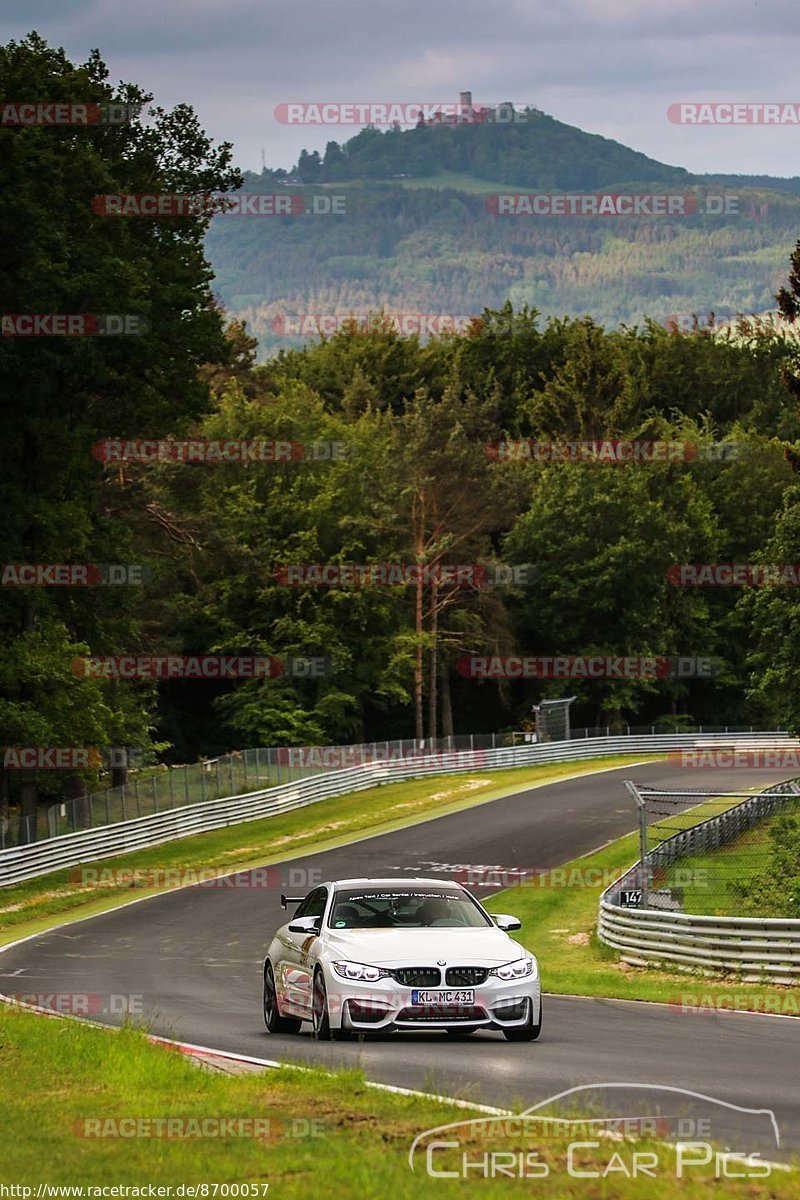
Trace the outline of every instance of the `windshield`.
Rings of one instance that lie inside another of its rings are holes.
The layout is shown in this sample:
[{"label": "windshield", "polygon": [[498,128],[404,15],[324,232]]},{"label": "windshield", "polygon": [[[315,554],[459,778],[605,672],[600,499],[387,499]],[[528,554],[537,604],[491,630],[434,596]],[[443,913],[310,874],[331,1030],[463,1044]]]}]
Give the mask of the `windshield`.
[{"label": "windshield", "polygon": [[474,900],[465,893],[433,888],[396,889],[363,888],[337,890],[328,923],[333,929],[375,928],[439,928],[484,927],[493,924],[483,913]]}]

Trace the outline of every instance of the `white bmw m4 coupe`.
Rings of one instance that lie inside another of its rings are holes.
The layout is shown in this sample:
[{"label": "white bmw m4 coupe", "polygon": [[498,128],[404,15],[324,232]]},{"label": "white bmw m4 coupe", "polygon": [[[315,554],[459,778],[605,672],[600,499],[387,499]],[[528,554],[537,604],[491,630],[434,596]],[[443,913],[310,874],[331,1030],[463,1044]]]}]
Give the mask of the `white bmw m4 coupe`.
[{"label": "white bmw m4 coupe", "polygon": [[298,905],[293,917],[275,933],[264,963],[264,1019],[269,1032],[298,1032],[303,1021],[310,1021],[316,1038],[323,1040],[391,1030],[439,1030],[455,1036],[482,1029],[501,1030],[509,1041],[530,1041],[539,1037],[542,1018],[538,960],[507,933],[522,926],[513,916],[489,915],[472,895],[459,883],[426,879],[363,879],[340,880],[315,887],[305,898],[281,896],[283,907]]}]

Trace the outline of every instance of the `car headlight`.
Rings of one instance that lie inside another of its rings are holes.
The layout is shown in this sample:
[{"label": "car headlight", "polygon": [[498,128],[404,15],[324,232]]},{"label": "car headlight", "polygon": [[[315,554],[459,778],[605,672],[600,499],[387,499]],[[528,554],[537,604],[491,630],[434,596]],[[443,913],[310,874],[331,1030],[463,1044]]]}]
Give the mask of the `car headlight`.
[{"label": "car headlight", "polygon": [[346,961],[339,961],[331,964],[337,975],[346,980],[377,981],[389,975],[389,971],[370,965]]},{"label": "car headlight", "polygon": [[526,957],[488,970],[490,975],[495,976],[504,980],[511,980],[529,977],[537,975],[537,960],[533,957]]}]

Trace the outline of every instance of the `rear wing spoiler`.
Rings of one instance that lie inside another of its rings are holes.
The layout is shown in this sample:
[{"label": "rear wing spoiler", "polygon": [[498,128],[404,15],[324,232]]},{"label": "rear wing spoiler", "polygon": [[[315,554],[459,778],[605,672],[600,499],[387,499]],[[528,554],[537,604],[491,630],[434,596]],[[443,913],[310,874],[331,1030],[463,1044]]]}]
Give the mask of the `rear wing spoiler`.
[{"label": "rear wing spoiler", "polygon": [[282,893],[280,896],[281,909],[286,909],[289,904],[299,904],[306,898],[304,897],[288,896]]}]

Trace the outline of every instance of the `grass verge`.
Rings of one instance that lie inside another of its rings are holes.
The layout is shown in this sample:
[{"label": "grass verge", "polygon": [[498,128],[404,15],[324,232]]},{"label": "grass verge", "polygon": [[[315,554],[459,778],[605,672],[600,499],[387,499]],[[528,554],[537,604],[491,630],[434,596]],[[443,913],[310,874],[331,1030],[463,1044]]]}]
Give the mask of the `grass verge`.
[{"label": "grass verge", "polygon": [[[412,1174],[407,1152],[417,1134],[446,1123],[465,1121],[480,1114],[427,1098],[399,1096],[367,1087],[359,1071],[329,1073],[288,1068],[234,1077],[199,1070],[181,1055],[149,1043],[140,1031],[104,1031],[78,1022],[44,1018],[16,1010],[0,1012],[0,1109],[3,1113],[3,1154],[0,1160],[0,1183],[35,1189],[42,1184],[89,1187],[125,1186],[134,1188],[165,1187],[208,1185],[193,1195],[214,1198],[214,1185],[256,1185],[247,1195],[302,1200],[319,1193],[338,1198],[414,1200],[433,1191],[444,1200],[479,1193],[488,1200],[531,1194],[532,1178],[484,1178],[473,1169],[467,1178],[428,1178],[423,1153]],[[598,1142],[575,1153],[573,1169],[599,1172],[595,1180],[570,1176],[567,1167],[567,1140],[499,1132],[495,1121],[459,1135],[459,1148],[437,1154],[432,1163],[438,1171],[458,1169],[462,1151],[475,1163],[486,1151],[502,1152],[524,1162],[524,1155],[538,1151],[536,1195],[564,1198],[607,1197],[654,1200],[674,1196],[698,1200],[714,1185],[713,1163],[676,1179],[674,1150],[660,1142]],[[781,1171],[769,1178],[725,1180],[725,1195],[736,1198],[800,1197],[800,1175]],[[657,1178],[629,1178],[634,1152],[656,1154]],[[166,1119],[182,1123],[158,1126]]]},{"label": "grass verge", "polygon": [[[631,756],[616,756],[571,763],[559,763],[457,775],[427,777],[332,798],[301,809],[170,842],[91,864],[100,872],[111,870],[165,871],[232,870],[283,861],[462,809],[513,793],[523,785],[539,785],[587,773],[632,764]],[[116,906],[134,897],[157,894],[163,888],[101,882],[75,882],[75,868],[68,868],[0,891],[0,945],[64,922],[64,916],[90,916]],[[664,756],[644,755],[634,761],[652,761]]]},{"label": "grass verge", "polygon": [[[620,961],[618,952],[598,941],[596,930],[600,892],[637,861],[639,854],[638,834],[630,834],[593,853],[491,897],[485,906],[491,911],[512,913],[524,922],[520,939],[541,961],[543,990],[550,993],[670,1003],[690,1011],[726,1008],[800,1015],[800,988],[739,982],[736,975],[729,972],[707,977],[698,971],[666,970],[655,967],[636,967]],[[694,810],[697,820],[704,816],[702,807]]]}]

